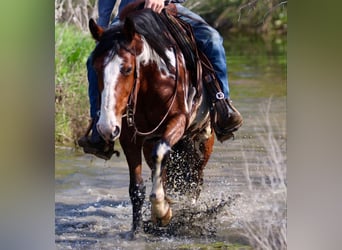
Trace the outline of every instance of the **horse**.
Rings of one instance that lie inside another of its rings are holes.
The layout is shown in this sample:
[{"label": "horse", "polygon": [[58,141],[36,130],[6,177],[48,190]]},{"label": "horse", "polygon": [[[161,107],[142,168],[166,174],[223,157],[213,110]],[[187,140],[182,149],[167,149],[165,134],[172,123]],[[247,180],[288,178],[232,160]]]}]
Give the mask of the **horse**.
[{"label": "horse", "polygon": [[169,191],[178,189],[183,194],[192,194],[195,201],[198,197],[203,183],[203,171],[213,150],[214,138],[213,130],[210,120],[209,108],[203,86],[201,82],[194,83],[193,74],[187,65],[181,49],[172,37],[158,14],[148,9],[130,11],[119,24],[106,30],[97,25],[92,18],[89,22],[89,28],[93,38],[98,42],[93,52],[93,66],[98,76],[98,85],[101,101],[100,116],[97,125],[97,130],[106,142],[112,142],[119,140],[127,161],[129,170],[129,192],[133,212],[132,227],[131,232],[135,234],[142,228],[142,208],[145,198],[146,188],[142,176],[142,154],[151,170],[152,186],[149,198],[151,205],[151,219],[154,224],[160,227],[166,227],[170,222],[172,217],[171,200],[168,195]]}]

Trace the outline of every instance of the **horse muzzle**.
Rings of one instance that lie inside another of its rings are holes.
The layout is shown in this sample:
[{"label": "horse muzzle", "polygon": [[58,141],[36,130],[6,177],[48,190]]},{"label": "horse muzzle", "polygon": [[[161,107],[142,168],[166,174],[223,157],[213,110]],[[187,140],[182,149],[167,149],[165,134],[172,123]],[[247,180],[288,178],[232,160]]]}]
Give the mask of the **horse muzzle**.
[{"label": "horse muzzle", "polygon": [[120,126],[116,125],[117,126],[103,126],[102,124],[98,123],[97,125],[97,129],[102,138],[107,142],[112,142],[116,140],[120,135],[121,131]]}]

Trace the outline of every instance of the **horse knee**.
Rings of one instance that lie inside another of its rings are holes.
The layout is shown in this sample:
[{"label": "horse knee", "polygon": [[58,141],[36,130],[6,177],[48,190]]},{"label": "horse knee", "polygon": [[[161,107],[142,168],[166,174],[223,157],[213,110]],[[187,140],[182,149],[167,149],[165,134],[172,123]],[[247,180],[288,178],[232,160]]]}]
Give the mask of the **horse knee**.
[{"label": "horse knee", "polygon": [[161,140],[155,145],[155,146],[152,153],[152,158],[155,164],[163,164],[165,160],[169,154],[171,149],[170,145],[167,141]]}]

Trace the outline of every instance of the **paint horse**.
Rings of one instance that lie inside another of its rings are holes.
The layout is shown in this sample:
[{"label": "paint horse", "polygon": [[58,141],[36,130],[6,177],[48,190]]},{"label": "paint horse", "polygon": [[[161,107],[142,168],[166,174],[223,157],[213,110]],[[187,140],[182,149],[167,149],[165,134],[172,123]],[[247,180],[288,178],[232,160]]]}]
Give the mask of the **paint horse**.
[{"label": "paint horse", "polygon": [[159,226],[167,226],[172,217],[171,202],[166,193],[174,188],[198,197],[203,181],[203,171],[212,151],[214,140],[214,136],[210,121],[209,110],[204,90],[201,83],[195,83],[180,48],[170,34],[159,15],[148,9],[141,9],[130,13],[117,25],[105,31],[91,19],[89,25],[92,36],[98,42],[93,54],[93,64],[98,76],[98,85],[101,95],[101,111],[97,129],[106,142],[112,142],[119,139],[129,167],[130,182],[129,187],[129,193],[133,208],[133,220],[132,229],[133,233],[141,228],[142,210],[146,190],[142,177],[142,151],[148,165],[152,171],[152,189],[149,197],[151,204],[151,218],[153,223]]}]

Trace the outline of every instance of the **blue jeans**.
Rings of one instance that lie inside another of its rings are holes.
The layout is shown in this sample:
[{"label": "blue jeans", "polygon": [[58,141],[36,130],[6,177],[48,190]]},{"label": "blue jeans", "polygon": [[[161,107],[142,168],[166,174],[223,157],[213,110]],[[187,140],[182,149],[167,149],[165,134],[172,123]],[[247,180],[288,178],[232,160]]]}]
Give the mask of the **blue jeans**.
[{"label": "blue jeans", "polygon": [[99,0],[98,3],[98,15],[99,17],[97,21],[97,24],[104,28],[108,27],[110,20],[111,15],[113,11],[114,6],[116,2],[116,0]]},{"label": "blue jeans", "polygon": [[[184,7],[180,4],[176,4],[179,16],[185,21],[189,23],[192,26],[197,44],[199,48],[203,51],[211,62],[215,70],[221,86],[223,92],[226,98],[230,97],[229,96],[229,92],[228,77],[225,51],[223,45],[223,39],[219,33],[213,28],[208,25],[200,16],[196,14]],[[90,112],[91,118],[96,118],[98,109],[97,105],[99,93],[97,83],[97,78],[96,73],[91,64],[92,59],[92,54],[88,57],[87,65],[89,86]],[[119,11],[128,3],[133,0],[122,0],[119,7]],[[103,1],[108,3],[108,6],[114,6],[114,4],[110,4],[114,1]],[[101,10],[106,9],[104,6]],[[109,17],[107,14],[107,19]],[[113,21],[115,22],[117,19]]]},{"label": "blue jeans", "polygon": [[98,89],[97,76],[96,72],[92,65],[92,58],[93,54],[91,53],[87,60],[86,64],[87,68],[87,76],[89,85],[88,86],[88,93],[90,104],[90,114],[91,118],[95,119],[97,115],[97,111],[101,110],[100,109],[99,104],[99,96],[100,94]]},{"label": "blue jeans", "polygon": [[181,19],[182,19],[191,25],[192,27],[197,45],[201,51],[205,52],[204,53],[212,64],[215,71],[217,77],[220,82],[221,89],[224,94],[225,98],[229,98],[229,89],[227,67],[225,50],[223,46],[223,39],[219,33],[213,28],[207,24],[203,18],[186,8],[180,4],[176,4],[178,13]]}]

